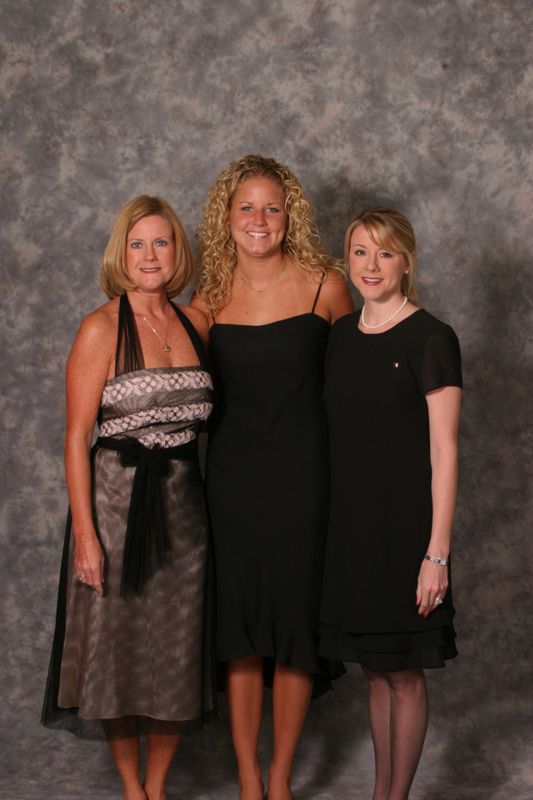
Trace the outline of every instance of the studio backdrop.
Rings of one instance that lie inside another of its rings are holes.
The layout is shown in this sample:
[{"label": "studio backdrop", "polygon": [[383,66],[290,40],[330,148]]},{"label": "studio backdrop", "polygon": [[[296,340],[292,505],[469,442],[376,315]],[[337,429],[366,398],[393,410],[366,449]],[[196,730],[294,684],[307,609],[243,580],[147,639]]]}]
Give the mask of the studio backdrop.
[{"label": "studio backdrop", "polygon": [[[533,94],[531,0],[270,0],[2,0],[0,4],[1,100],[2,449],[1,670],[2,703],[0,793],[1,798],[113,798],[121,794],[106,746],[39,727],[39,718],[48,661],[67,498],[63,476],[64,366],[81,317],[105,300],[97,285],[98,263],[118,209],[137,193],[161,194],[176,208],[192,241],[209,185],[228,161],[250,152],[276,157],[295,171],[316,207],[324,246],[340,257],[344,230],[359,207],[377,203],[398,207],[412,219],[418,236],[419,287],[423,306],[454,327],[462,343],[465,382],[460,485],[453,558],[459,658],[429,676],[431,707],[430,733],[412,793],[413,800],[524,800],[533,796],[531,506],[527,477],[531,440],[527,425],[532,385],[526,359],[531,353],[532,98]],[[298,755],[295,779],[297,797],[319,800],[370,798],[373,768],[362,675],[354,665],[331,693],[313,702]],[[170,800],[223,800],[236,797],[234,765],[224,702],[218,720],[183,740],[170,776]]]}]

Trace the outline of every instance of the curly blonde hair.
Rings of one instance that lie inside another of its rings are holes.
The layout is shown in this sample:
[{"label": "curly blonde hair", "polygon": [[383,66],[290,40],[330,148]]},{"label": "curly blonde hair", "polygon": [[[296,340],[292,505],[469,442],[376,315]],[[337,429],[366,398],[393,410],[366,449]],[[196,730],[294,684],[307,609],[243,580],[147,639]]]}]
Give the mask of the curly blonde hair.
[{"label": "curly blonde hair", "polygon": [[192,252],[184,230],[178,217],[168,202],[159,196],[140,195],[127,202],[119,212],[106,247],[100,267],[100,286],[109,298],[117,297],[128,291],[133,291],[136,287],[129,277],[126,267],[126,245],[128,233],[139,220],[145,217],[154,215],[163,217],[172,227],[175,247],[175,261],[171,276],[165,287],[167,297],[173,297],[181,293],[193,275],[193,261]]},{"label": "curly blonde hair", "polygon": [[352,233],[358,225],[363,225],[372,240],[379,246],[404,255],[408,266],[408,271],[402,276],[401,287],[402,294],[414,305],[419,305],[414,279],[416,266],[416,240],[413,227],[405,215],[393,209],[382,207],[373,207],[361,211],[349,225],[345,235],[344,246],[344,256],[347,270],[349,274],[349,255]]},{"label": "curly blonde hair", "polygon": [[237,263],[237,252],[228,224],[228,213],[234,193],[243,182],[252,177],[267,177],[279,184],[283,190],[285,211],[287,215],[287,227],[282,246],[283,253],[294,258],[302,269],[323,279],[329,267],[338,268],[338,264],[321,249],[318,231],[314,222],[314,211],[294,174],[284,165],[273,159],[254,154],[249,154],[238,160],[231,162],[228,168],[221,172],[208,194],[197,236],[200,254],[200,264],[196,294],[205,301],[213,316],[229,302],[234,268]]}]

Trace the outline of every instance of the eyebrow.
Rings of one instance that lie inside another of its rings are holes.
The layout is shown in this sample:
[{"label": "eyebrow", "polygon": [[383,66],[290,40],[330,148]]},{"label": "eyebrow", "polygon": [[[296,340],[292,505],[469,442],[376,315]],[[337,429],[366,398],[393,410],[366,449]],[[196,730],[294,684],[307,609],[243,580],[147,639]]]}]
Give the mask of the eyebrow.
[{"label": "eyebrow", "polygon": [[[264,204],[265,205],[274,205],[282,207],[284,203],[277,201],[269,201]],[[253,201],[247,200],[238,201],[238,204],[246,204],[253,205],[254,203]]]},{"label": "eyebrow", "polygon": [[[171,239],[173,235],[174,234],[162,234],[160,235],[155,237],[150,241],[156,241],[160,239]],[[142,237],[136,236],[138,237],[133,237],[128,235],[127,240],[128,241],[144,241],[146,240]]]},{"label": "eyebrow", "polygon": [[[386,250],[392,252],[397,252],[390,248],[379,244],[374,242],[378,248],[382,250]],[[353,243],[352,242],[351,247],[359,247],[363,249],[367,249],[368,247],[369,246],[358,243]]]}]

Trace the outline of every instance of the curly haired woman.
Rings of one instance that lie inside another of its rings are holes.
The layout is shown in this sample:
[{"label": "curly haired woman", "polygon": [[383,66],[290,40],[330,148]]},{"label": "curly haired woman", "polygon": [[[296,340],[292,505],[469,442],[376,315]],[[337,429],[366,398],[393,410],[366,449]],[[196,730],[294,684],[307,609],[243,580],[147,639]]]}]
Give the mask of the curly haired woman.
[{"label": "curly haired woman", "polygon": [[222,171],[208,196],[199,233],[201,272],[195,304],[210,320],[210,349],[217,401],[208,452],[207,488],[216,559],[218,612],[218,661],[225,666],[233,741],[237,757],[242,800],[261,800],[264,794],[257,752],[265,682],[273,687],[274,746],[268,784],[268,800],[290,800],[292,763],[312,693],[319,695],[342,670],[341,665],[317,657],[317,627],[325,534],[327,526],[329,473],[326,422],[322,398],[323,360],[331,323],[354,308],[343,277],[320,247],[311,207],[297,179],[287,167],[270,158],[249,154]]}]

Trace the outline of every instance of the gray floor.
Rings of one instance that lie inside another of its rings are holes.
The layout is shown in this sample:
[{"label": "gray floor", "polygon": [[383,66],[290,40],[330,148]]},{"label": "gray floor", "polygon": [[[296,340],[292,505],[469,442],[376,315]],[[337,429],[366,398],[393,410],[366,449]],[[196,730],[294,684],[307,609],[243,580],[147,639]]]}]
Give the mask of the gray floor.
[{"label": "gray floor", "polygon": [[[42,748],[27,761],[23,756],[8,768],[8,773],[0,778],[0,799],[9,800],[120,800],[122,793],[104,742],[81,742],[65,732],[58,733],[42,730]],[[370,800],[372,793],[372,751],[364,716],[360,717],[348,736],[340,737],[328,713],[324,721],[318,705],[311,713],[296,765],[294,780],[295,800]],[[488,775],[483,783],[471,749],[465,748],[461,774],[449,759],[450,747],[455,747],[460,739],[460,734],[450,742],[439,736],[437,719],[429,733],[421,764],[409,800],[532,800],[533,786],[530,773],[508,777],[512,772]],[[238,800],[233,757],[224,710],[221,718],[212,723],[201,733],[192,734],[184,739],[173,764],[169,780],[167,800]],[[267,717],[261,745],[261,760],[267,768],[272,721]],[[56,759],[59,764],[70,763],[69,773],[57,774]],[[493,729],[491,738],[497,738],[500,731]]]},{"label": "gray floor", "polygon": [[[442,696],[454,699],[458,670],[452,666],[436,674],[429,673],[431,716],[427,739],[410,800],[533,800],[533,743],[531,735],[531,708],[527,700],[519,703],[510,693],[479,699],[476,706],[477,722],[472,721],[472,711],[458,700],[449,712],[441,701]],[[15,705],[17,712],[0,730],[0,800],[120,800],[122,792],[105,742],[82,741],[64,731],[51,731],[39,725],[39,696]],[[296,800],[372,800],[373,757],[366,712],[366,686],[358,668],[350,666],[347,674],[333,691],[312,703],[295,765],[294,784]],[[220,695],[219,718],[206,725],[202,731],[185,735],[173,763],[169,777],[167,800],[238,800],[234,763],[224,696]],[[266,773],[271,750],[272,724],[270,712],[270,693],[266,693],[265,716],[260,746],[260,757]],[[467,664],[460,673],[462,680],[468,680]],[[476,684],[472,679],[469,684],[475,694]]]}]

